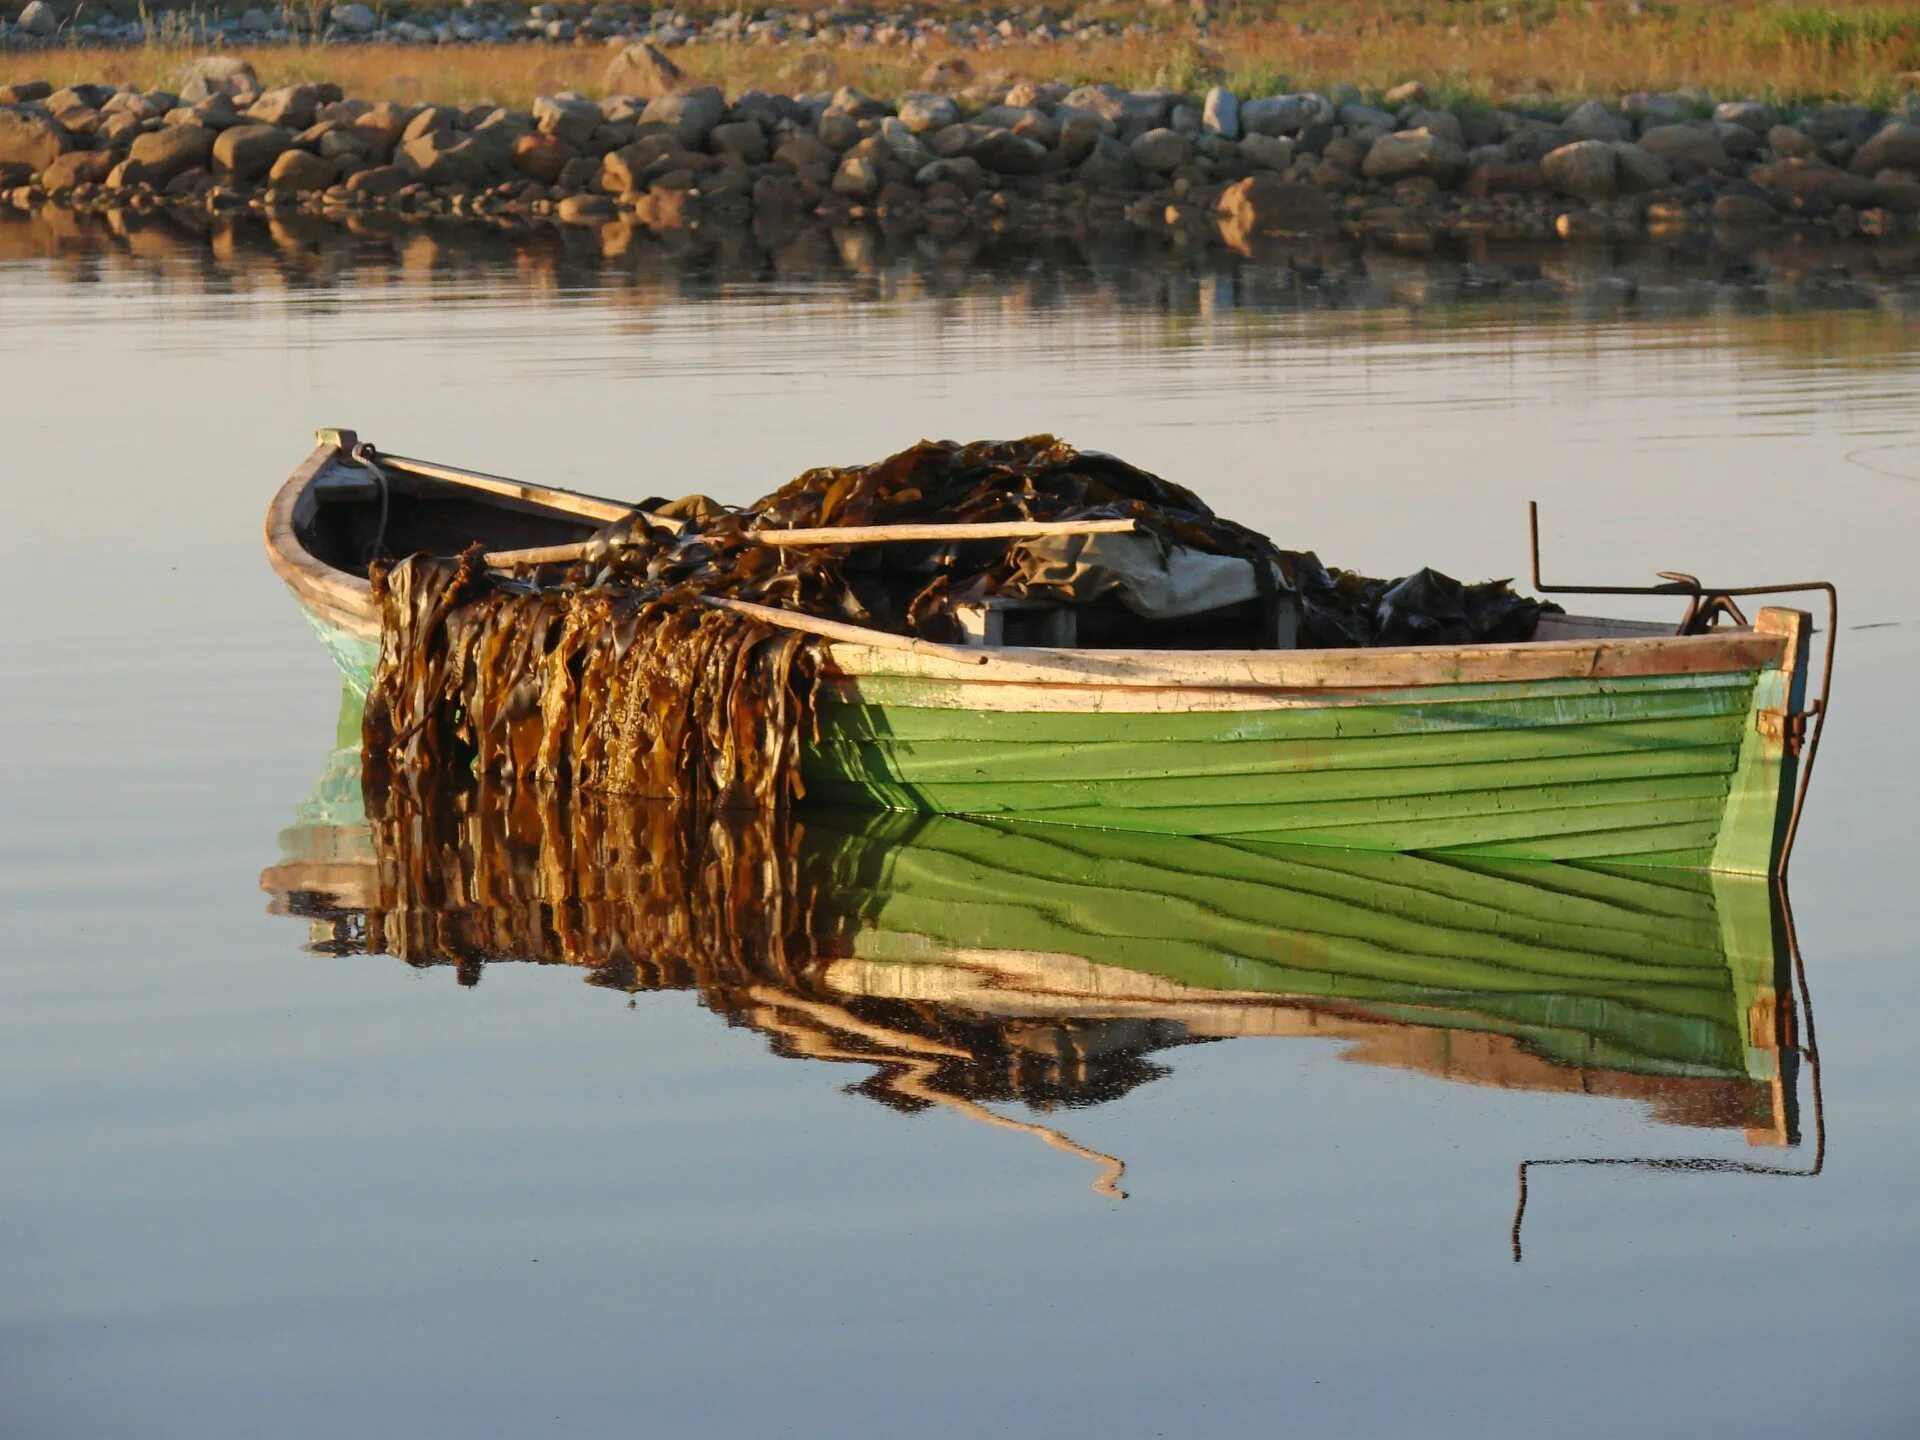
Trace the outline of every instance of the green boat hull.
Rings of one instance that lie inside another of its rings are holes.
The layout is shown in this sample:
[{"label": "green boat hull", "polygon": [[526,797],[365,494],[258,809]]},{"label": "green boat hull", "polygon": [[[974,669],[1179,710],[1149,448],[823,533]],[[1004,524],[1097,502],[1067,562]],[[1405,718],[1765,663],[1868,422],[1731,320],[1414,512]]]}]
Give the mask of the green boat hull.
[{"label": "green boat hull", "polygon": [[[1801,707],[1803,666],[1726,671],[1423,686],[1273,708],[1023,710],[972,706],[965,685],[912,673],[872,675],[829,689],[803,770],[808,802],[1264,843],[1489,859],[1575,861],[1768,875],[1776,870],[1794,766],[1792,756],[1763,720]],[[378,646],[309,616],[352,688],[364,695],[377,659]]]}]

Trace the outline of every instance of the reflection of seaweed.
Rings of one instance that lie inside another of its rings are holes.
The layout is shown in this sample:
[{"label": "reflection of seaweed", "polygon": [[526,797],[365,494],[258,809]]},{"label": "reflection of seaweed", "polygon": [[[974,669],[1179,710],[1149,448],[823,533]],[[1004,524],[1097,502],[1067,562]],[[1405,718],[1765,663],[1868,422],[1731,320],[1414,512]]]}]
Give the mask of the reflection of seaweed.
[{"label": "reflection of seaweed", "polygon": [[[1522,1231],[1529,1199],[1529,1175],[1532,1170],[1563,1167],[1627,1170],[1646,1173],[1735,1174],[1809,1179],[1823,1172],[1826,1155],[1826,1133],[1818,1051],[1810,992],[1784,880],[1776,880],[1777,919],[1804,1021],[1805,1039],[1801,1044],[1794,1036],[1794,1013],[1791,1006],[1778,1007],[1778,1050],[1784,1063],[1789,1056],[1805,1060],[1808,1070],[1815,1145],[1809,1165],[1802,1169],[1715,1157],[1571,1157],[1522,1160],[1517,1167],[1517,1195],[1511,1230],[1512,1257],[1516,1264],[1523,1260]],[[1783,1068],[1781,1079],[1785,1104],[1793,1106],[1795,1087],[1791,1069]],[[1786,1143],[1799,1144],[1797,1125],[1790,1107]]]}]

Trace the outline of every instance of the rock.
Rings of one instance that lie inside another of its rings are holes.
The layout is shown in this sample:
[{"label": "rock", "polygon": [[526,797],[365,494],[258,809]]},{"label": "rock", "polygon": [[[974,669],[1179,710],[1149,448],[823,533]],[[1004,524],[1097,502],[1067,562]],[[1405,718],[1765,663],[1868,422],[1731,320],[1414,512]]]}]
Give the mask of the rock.
[{"label": "rock", "polygon": [[1100,138],[1114,133],[1114,124],[1100,116],[1082,110],[1063,110],[1058,117],[1057,147],[1068,165],[1076,165],[1091,154]]},{"label": "rock", "polygon": [[1330,100],[1316,93],[1307,92],[1245,101],[1239,106],[1239,117],[1243,131],[1248,134],[1293,135],[1312,124],[1332,122],[1336,113]]},{"label": "rock", "polygon": [[1337,223],[1332,200],[1317,187],[1286,181],[1270,175],[1254,175],[1226,187],[1216,200],[1214,214],[1228,243],[1242,249],[1258,237],[1285,235],[1323,235],[1333,233]]},{"label": "rock", "polygon": [[1157,174],[1168,174],[1186,164],[1192,159],[1193,149],[1191,140],[1186,136],[1170,129],[1162,128],[1148,131],[1135,138],[1129,146],[1131,157],[1140,169]]},{"label": "rock", "polygon": [[1857,174],[1874,175],[1887,169],[1905,172],[1920,172],[1920,126],[1897,120],[1888,124],[1860,146],[1853,156],[1850,168]]},{"label": "rock", "polygon": [[1716,122],[1735,124],[1747,129],[1757,136],[1765,137],[1772,128],[1779,123],[1778,112],[1771,106],[1756,101],[1727,101],[1716,106],[1712,116]]},{"label": "rock", "polygon": [[128,183],[145,182],[159,187],[187,170],[207,167],[211,161],[216,136],[214,131],[195,125],[177,125],[142,134],[134,139],[128,153],[125,179]]},{"label": "rock", "polygon": [[227,129],[218,135],[212,148],[212,159],[219,169],[236,180],[249,183],[268,173],[280,156],[290,148],[293,137],[288,131],[276,126],[261,124],[246,124]]},{"label": "rock", "polygon": [[1382,98],[1385,104],[1396,107],[1407,105],[1422,106],[1427,103],[1429,96],[1425,85],[1415,79],[1397,85],[1386,91]]},{"label": "rock", "polygon": [[913,92],[902,97],[897,106],[897,117],[916,135],[958,123],[961,118],[957,105],[947,96],[926,92]]},{"label": "rock", "polygon": [[749,165],[764,164],[770,156],[766,134],[758,124],[736,120],[716,126],[708,135],[708,147],[714,154],[737,157]]},{"label": "rock", "polygon": [[1560,194],[1590,201],[1604,201],[1612,198],[1617,192],[1617,158],[1610,142],[1588,138],[1556,149],[1541,159],[1540,172],[1547,185]]},{"label": "rock", "polygon": [[634,210],[635,218],[649,229],[656,231],[684,229],[692,225],[697,217],[694,198],[685,189],[659,189],[642,196]]},{"label": "rock", "polygon": [[1823,146],[1843,142],[1858,145],[1870,138],[1878,127],[1874,113],[1861,106],[1848,104],[1827,104],[1819,107],[1806,117],[1802,127],[1817,143]]},{"label": "rock", "polygon": [[630,95],[646,100],[652,100],[675,92],[687,83],[683,70],[652,44],[642,41],[622,47],[610,60],[603,74],[603,86],[608,94]]},{"label": "rock", "polygon": [[1818,155],[1819,145],[1812,137],[1791,126],[1780,124],[1770,128],[1766,136],[1767,147],[1779,158],[1811,158]]},{"label": "rock", "polygon": [[1361,171],[1367,178],[1391,183],[1405,178],[1424,177],[1443,185],[1451,183],[1465,166],[1466,157],[1463,148],[1451,141],[1421,130],[1399,132],[1378,138],[1368,152]]},{"label": "rock", "polygon": [[66,129],[49,117],[34,110],[8,106],[0,108],[0,164],[24,164],[37,173],[71,148],[72,142]]},{"label": "rock", "polygon": [[1338,106],[1337,121],[1351,133],[1371,129],[1383,133],[1390,133],[1399,127],[1396,115],[1358,102],[1350,102]]},{"label": "rock", "polygon": [[303,131],[315,123],[319,101],[319,88],[309,83],[271,88],[262,93],[246,110],[247,118],[259,123],[279,126],[294,132]]},{"label": "rock", "polygon": [[1127,146],[1112,136],[1102,136],[1088,155],[1076,168],[1074,173],[1081,184],[1091,189],[1123,191],[1135,189],[1139,179]]},{"label": "rock", "polygon": [[616,208],[612,199],[604,194],[586,193],[566,196],[556,203],[554,213],[557,219],[563,223],[592,223],[611,219],[616,214]]},{"label": "rock", "polygon": [[1468,175],[1463,187],[1470,195],[1482,199],[1504,194],[1532,194],[1542,189],[1545,184],[1540,163],[1531,161],[1508,161],[1481,164],[1474,167]]},{"label": "rock", "polygon": [[290,149],[280,155],[269,172],[268,183],[271,188],[298,193],[311,193],[328,189],[338,177],[338,168],[333,162],[302,150]]},{"label": "rock", "polygon": [[1232,91],[1216,86],[1209,89],[1203,102],[1202,123],[1206,130],[1232,140],[1238,140],[1241,135],[1240,108],[1237,96]]},{"label": "rock", "polygon": [[0,86],[0,106],[12,106],[26,104],[45,99],[53,93],[53,87],[46,81],[24,81]]},{"label": "rock", "polygon": [[600,106],[586,97],[573,93],[537,97],[533,102],[532,113],[535,126],[541,133],[556,136],[577,150],[590,142],[604,119]]},{"label": "rock", "polygon": [[1671,170],[1666,161],[1632,142],[1620,140],[1612,146],[1616,159],[1617,187],[1622,195],[1636,195],[1667,188],[1672,182]]},{"label": "rock", "polygon": [[348,192],[378,197],[389,197],[413,183],[413,177],[406,171],[395,165],[381,165],[358,171],[347,178],[344,184]]},{"label": "rock", "polygon": [[414,180],[432,186],[471,186],[485,180],[489,169],[484,150],[470,139],[451,130],[435,130],[404,139],[397,148],[396,165]]},{"label": "rock", "polygon": [[1729,228],[1748,229],[1769,226],[1777,222],[1778,216],[1772,206],[1762,199],[1744,194],[1730,193],[1719,196],[1713,203],[1712,212],[1715,223]]},{"label": "rock", "polygon": [[1041,172],[1049,152],[1038,142],[996,127],[972,142],[965,152],[986,169],[998,174],[1014,176],[1033,175]]},{"label": "rock", "polygon": [[1792,198],[1812,198],[1831,204],[1866,206],[1876,203],[1878,188],[1872,180],[1836,168],[1817,160],[1783,159],[1753,172],[1751,178],[1764,189]]},{"label": "rock", "polygon": [[1711,170],[1728,174],[1736,173],[1738,168],[1727,153],[1718,137],[1709,129],[1689,124],[1656,125],[1642,133],[1639,143],[1642,148],[1674,165],[1690,166],[1697,170]]},{"label": "rock", "polygon": [[238,57],[219,55],[198,57],[181,68],[175,75],[180,104],[192,105],[218,95],[233,99],[258,97],[262,89],[256,73],[250,63]]},{"label": "rock", "polygon": [[974,69],[963,57],[949,56],[935,62],[927,67],[920,77],[920,84],[925,90],[942,91],[963,87],[971,83],[974,77]]},{"label": "rock", "polygon": [[854,201],[869,201],[878,194],[883,178],[877,164],[867,157],[856,152],[849,152],[841,161],[831,183],[832,192]]},{"label": "rock", "polygon": [[891,108],[885,103],[868,96],[852,86],[841,86],[831,98],[825,113],[851,116],[856,119],[877,119],[891,112]]},{"label": "rock", "polygon": [[824,178],[838,162],[837,152],[814,136],[801,132],[794,132],[780,138],[774,149],[774,162],[797,172],[819,169]]},{"label": "rock", "polygon": [[15,23],[17,29],[27,35],[43,38],[55,34],[59,28],[59,17],[52,7],[43,0],[30,0],[20,13]]},{"label": "rock", "polygon": [[1396,128],[1407,130],[1422,130],[1450,141],[1465,150],[1466,138],[1464,128],[1459,118],[1450,112],[1427,109],[1419,109],[1412,114],[1404,125]]},{"label": "rock", "polygon": [[932,161],[916,172],[914,182],[924,188],[943,183],[953,184],[969,194],[975,193],[986,186],[988,179],[983,167],[970,157],[961,157]]},{"label": "rock", "polygon": [[1296,152],[1295,142],[1290,138],[1262,135],[1247,135],[1239,143],[1239,154],[1248,165],[1278,172],[1285,172],[1292,165]]},{"label": "rock", "polygon": [[689,154],[672,134],[654,133],[609,154],[598,164],[594,184],[601,191],[616,194],[646,190],[654,179],[675,170],[688,170],[705,158]]},{"label": "rock", "polygon": [[343,34],[360,36],[369,35],[379,28],[379,20],[372,9],[361,3],[333,4],[329,13],[330,28]]},{"label": "rock", "polygon": [[576,150],[557,135],[535,133],[518,136],[509,149],[509,164],[518,173],[546,185],[555,184],[567,163],[575,158]]},{"label": "rock", "polygon": [[726,107],[723,95],[717,87],[701,86],[687,91],[661,96],[651,101],[642,113],[641,123],[665,125],[684,146],[691,149],[701,146],[710,132],[724,119]]},{"label": "rock", "polygon": [[1566,132],[1578,139],[1610,142],[1632,139],[1634,131],[1632,123],[1623,117],[1615,115],[1599,100],[1589,100],[1576,107],[1561,123]]},{"label": "rock", "polygon": [[1712,125],[1713,133],[1731,159],[1738,163],[1757,155],[1765,147],[1762,138],[1747,127],[1730,122],[1714,121]]},{"label": "rock", "polygon": [[401,133],[401,140],[405,141],[440,132],[452,132],[455,128],[455,114],[446,107],[428,105],[415,112]]},{"label": "rock", "polygon": [[39,184],[48,194],[56,194],[83,184],[102,184],[114,166],[114,155],[104,151],[71,151],[59,156],[38,172]]}]

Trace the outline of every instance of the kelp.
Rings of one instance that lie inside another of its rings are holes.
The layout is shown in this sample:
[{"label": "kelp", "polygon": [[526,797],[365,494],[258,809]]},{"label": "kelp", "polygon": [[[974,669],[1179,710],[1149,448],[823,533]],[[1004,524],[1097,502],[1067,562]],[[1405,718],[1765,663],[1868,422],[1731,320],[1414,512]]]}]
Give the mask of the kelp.
[{"label": "kelp", "polygon": [[1265,536],[1218,516],[1194,493],[1106,454],[1080,451],[1048,435],[1004,442],[923,442],[873,465],[812,469],[752,505],[731,510],[701,496],[639,502],[634,515],[598,531],[576,559],[504,573],[488,569],[478,548],[456,559],[416,556],[371,570],[383,644],[368,700],[364,734],[369,765],[407,774],[475,774],[496,782],[532,781],[671,799],[701,814],[734,807],[780,809],[801,796],[800,755],[811,734],[822,642],[711,603],[739,599],[929,640],[959,639],[957,608],[1001,595],[1044,596],[1049,570],[1006,539],[776,547],[755,537],[761,530],[929,523],[1127,520],[1159,546],[1248,562],[1254,595],[1296,595],[1303,647],[1528,639],[1546,605],[1516,595],[1504,580],[1468,587],[1430,570],[1390,582],[1324,566],[1311,551],[1283,551]]}]

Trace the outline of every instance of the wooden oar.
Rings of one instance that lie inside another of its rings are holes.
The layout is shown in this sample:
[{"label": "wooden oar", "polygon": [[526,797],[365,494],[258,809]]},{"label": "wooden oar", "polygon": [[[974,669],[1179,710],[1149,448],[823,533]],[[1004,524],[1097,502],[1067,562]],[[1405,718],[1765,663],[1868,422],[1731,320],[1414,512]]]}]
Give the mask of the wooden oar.
[{"label": "wooden oar", "polygon": [[[1139,527],[1133,519],[1102,519],[1079,521],[1022,521],[943,523],[932,522],[888,525],[751,530],[746,538],[768,546],[789,547],[995,539],[1015,539],[1062,535],[1136,533]],[[566,563],[583,558],[592,542],[584,542],[487,553],[488,564],[503,568],[517,565]]]},{"label": "wooden oar", "polygon": [[980,665],[988,663],[990,656],[978,649],[931,642],[863,626],[811,616],[798,612],[725,597],[701,596],[701,603],[754,618],[771,625],[838,641],[931,656],[959,663]]}]

